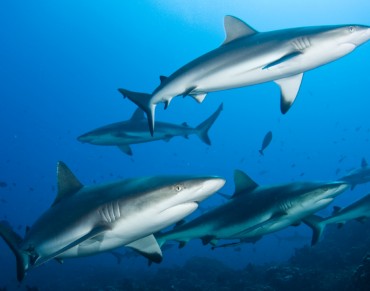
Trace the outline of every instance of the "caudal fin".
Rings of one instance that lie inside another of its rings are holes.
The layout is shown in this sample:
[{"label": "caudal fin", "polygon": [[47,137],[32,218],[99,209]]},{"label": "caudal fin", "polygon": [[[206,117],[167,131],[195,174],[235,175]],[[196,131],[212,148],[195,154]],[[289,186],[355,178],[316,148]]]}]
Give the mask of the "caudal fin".
[{"label": "caudal fin", "polygon": [[316,244],[317,244],[321,237],[326,225],[324,222],[324,219],[316,215],[312,215],[308,217],[307,216],[304,220],[303,218],[303,222],[307,225],[312,229],[313,233],[311,244],[312,246]]},{"label": "caudal fin", "polygon": [[223,102],[218,108],[211,116],[196,127],[197,133],[199,137],[202,141],[208,145],[211,145],[211,141],[208,135],[208,132],[211,127],[223,109]]},{"label": "caudal fin", "polygon": [[151,102],[151,95],[146,93],[142,93],[130,91],[122,88],[118,89],[118,90],[126,99],[126,97],[136,104],[138,106],[146,113],[148,121],[149,129],[152,136],[153,136],[154,132],[155,113],[155,109],[156,105]]},{"label": "caudal fin", "polygon": [[17,266],[17,278],[19,282],[22,281],[29,266],[29,256],[25,253],[21,251],[18,247],[23,240],[20,236],[11,229],[10,226],[3,224],[5,223],[0,223],[0,235],[13,252],[16,258]]}]

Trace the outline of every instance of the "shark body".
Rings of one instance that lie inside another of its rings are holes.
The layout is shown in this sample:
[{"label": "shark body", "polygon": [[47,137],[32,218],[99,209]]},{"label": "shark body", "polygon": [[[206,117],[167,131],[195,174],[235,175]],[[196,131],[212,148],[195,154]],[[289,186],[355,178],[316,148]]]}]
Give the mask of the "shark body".
[{"label": "shark body", "polygon": [[345,181],[351,184],[351,189],[353,190],[358,184],[362,184],[370,182],[370,167],[367,162],[365,158],[363,158],[361,162],[361,167],[356,169],[355,169],[346,175],[340,178],[339,180],[344,181]]},{"label": "shark body", "polygon": [[78,137],[79,142],[89,143],[97,145],[118,146],[121,151],[129,155],[132,155],[131,144],[144,143],[159,140],[169,141],[172,137],[181,136],[188,138],[189,135],[194,134],[198,135],[201,140],[208,145],[212,144],[207,133],[219,115],[223,108],[222,103],[217,110],[207,119],[196,127],[194,128],[184,123],[180,125],[162,122],[157,122],[156,135],[152,136],[147,129],[147,121],[144,116],[144,112],[139,108],[135,111],[130,120],[110,124],[93,130]]},{"label": "shark body", "polygon": [[317,244],[321,237],[324,231],[325,227],[329,224],[338,224],[339,227],[342,227],[347,221],[354,220],[363,221],[370,217],[370,193],[362,198],[350,205],[344,208],[334,207],[334,211],[332,215],[326,218],[322,218],[316,215],[313,215],[306,218],[302,221],[313,229],[312,245]]},{"label": "shark body", "polygon": [[218,190],[226,182],[222,178],[211,176],[162,176],[130,179],[94,186],[83,186],[63,162],[58,162],[58,194],[52,206],[38,218],[23,239],[5,224],[0,224],[0,234],[15,254],[17,261],[17,278],[21,282],[27,270],[38,266],[52,259],[60,259],[91,255],[110,250],[122,246],[130,247],[154,262],[160,262],[162,258],[161,250],[152,234],[180,220],[197,209],[198,203]]},{"label": "shark body", "polygon": [[180,68],[168,77],[161,76],[161,84],[150,94],[134,92],[122,88],[118,90],[145,111],[148,117],[149,128],[152,135],[154,131],[155,108],[158,103],[165,103],[166,109],[174,96],[193,96],[199,103],[203,101],[207,93],[252,85],[272,81],[278,84],[281,90],[281,112],[286,114],[298,94],[304,72],[321,66],[345,56],[357,47],[370,39],[370,30],[369,26],[354,25],[318,26],[294,28],[264,32],[259,32],[236,17],[226,16],[224,21],[226,34],[226,38],[221,46],[203,55]]},{"label": "shark body", "polygon": [[191,239],[200,238],[204,244],[210,243],[216,246],[218,239],[236,239],[242,242],[254,242],[266,234],[280,230],[291,225],[298,225],[302,219],[325,207],[338,195],[347,189],[349,185],[344,182],[297,182],[284,184],[273,186],[259,186],[244,173],[237,170],[234,175],[235,185],[235,193],[229,201],[190,221],[177,227],[170,231],[155,235],[161,246],[167,241],[174,240],[179,242],[183,245]]}]

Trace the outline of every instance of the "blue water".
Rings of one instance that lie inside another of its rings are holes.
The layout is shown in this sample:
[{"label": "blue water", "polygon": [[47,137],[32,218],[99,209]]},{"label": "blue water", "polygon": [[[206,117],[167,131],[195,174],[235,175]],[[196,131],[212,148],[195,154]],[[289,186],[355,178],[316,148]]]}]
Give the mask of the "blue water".
[{"label": "blue water", "polygon": [[[370,2],[366,0],[350,1],[329,0],[325,1],[233,1],[64,1],[1,1],[0,6],[0,89],[1,95],[0,118],[1,130],[0,181],[6,182],[8,186],[0,188],[0,220],[7,219],[21,234],[53,202],[55,195],[57,161],[63,160],[85,185],[123,178],[162,174],[198,173],[221,175],[228,181],[222,191],[231,194],[234,188],[232,175],[235,168],[242,169],[260,184],[282,183],[297,180],[332,180],[359,166],[362,157],[370,160],[369,143],[370,128],[369,109],[369,68],[370,43],[365,44],[344,58],[305,74],[299,95],[292,109],[283,117],[280,112],[279,88],[272,83],[210,94],[200,106],[190,98],[175,98],[167,110],[157,109],[157,120],[181,124],[185,121],[194,126],[203,121],[223,102],[224,110],[210,131],[212,146],[206,146],[194,135],[188,140],[178,137],[167,143],[161,141],[131,146],[135,155],[131,157],[123,154],[115,147],[101,147],[78,143],[76,137],[87,131],[106,124],[128,119],[136,108],[134,104],[120,95],[116,88],[122,87],[141,92],[151,92],[159,83],[159,75],[169,75],[186,63],[220,45],[224,40],[223,17],[228,14],[241,18],[257,30],[264,31],[301,26],[354,23],[370,25]],[[275,236],[268,236],[254,245],[244,245],[240,253],[232,249],[212,251],[196,240],[182,250],[172,249],[164,254],[163,266],[180,265],[196,254],[220,259],[232,267],[241,268],[250,263],[280,262],[289,258],[295,248],[309,243],[309,241],[277,243]],[[94,257],[71,260],[62,265],[52,262],[29,273],[25,281],[28,285],[53,286],[68,284],[76,289],[77,275],[84,279],[85,270],[91,276],[108,268],[113,279],[124,273],[146,270],[146,260],[134,257],[117,266],[114,257],[105,254]],[[0,286],[16,287],[15,260],[7,246],[0,241]],[[336,204],[345,205],[368,193],[369,185],[363,185],[338,197]],[[273,133],[273,140],[262,158],[258,152],[264,135],[270,129]],[[310,231],[306,226],[284,230],[280,235],[292,235],[296,230],[309,237]],[[203,203],[204,208],[225,202],[216,196]]]}]

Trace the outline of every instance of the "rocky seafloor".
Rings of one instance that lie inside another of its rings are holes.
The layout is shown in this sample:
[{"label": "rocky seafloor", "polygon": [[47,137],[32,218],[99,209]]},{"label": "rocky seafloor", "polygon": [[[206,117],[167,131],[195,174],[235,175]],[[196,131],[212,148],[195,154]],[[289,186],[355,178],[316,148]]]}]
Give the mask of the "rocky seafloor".
[{"label": "rocky seafloor", "polygon": [[[341,230],[333,225],[327,227],[324,238],[315,247],[307,246],[296,249],[293,255],[285,262],[259,265],[249,264],[243,268],[235,269],[219,260],[211,257],[197,256],[190,258],[184,265],[163,267],[159,265],[155,270],[143,269],[139,272],[133,272],[129,274],[114,266],[110,269],[98,267],[90,270],[72,271],[73,265],[62,266],[59,270],[69,270],[69,276],[56,282],[54,268],[58,267],[51,265],[40,269],[40,278],[20,284],[12,286],[3,286],[0,290],[50,290],[107,290],[111,291],[120,290],[130,291],[135,290],[176,290],[181,291],[196,290],[210,290],[281,291],[297,290],[304,291],[329,291],[370,290],[370,221],[364,223],[354,222],[347,223]],[[44,280],[49,272],[54,279]],[[36,272],[28,277],[35,279]],[[126,265],[130,262],[126,259]],[[43,276],[41,272],[46,272]]]}]

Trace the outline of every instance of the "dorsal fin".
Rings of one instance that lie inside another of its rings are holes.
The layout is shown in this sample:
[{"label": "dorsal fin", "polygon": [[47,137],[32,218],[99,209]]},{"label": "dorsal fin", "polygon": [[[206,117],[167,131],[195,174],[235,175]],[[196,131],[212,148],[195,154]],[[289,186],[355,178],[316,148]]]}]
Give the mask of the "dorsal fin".
[{"label": "dorsal fin", "polygon": [[134,112],[130,119],[132,121],[139,121],[145,119],[144,112],[141,108],[137,108]]},{"label": "dorsal fin", "polygon": [[187,127],[191,127],[186,123],[188,122],[184,122],[183,121],[182,126]]},{"label": "dorsal fin", "polygon": [[60,161],[59,161],[57,165],[57,186],[58,190],[57,195],[52,205],[52,206],[58,203],[63,199],[71,196],[80,190],[83,186],[80,182],[74,175],[64,162]]},{"label": "dorsal fin", "polygon": [[337,206],[333,206],[333,210],[332,215],[335,215],[339,213],[341,209],[341,207]]},{"label": "dorsal fin", "polygon": [[160,78],[161,85],[166,79],[167,81],[168,77],[166,76],[161,75]]},{"label": "dorsal fin", "polygon": [[365,158],[362,158],[361,165],[362,168],[364,168],[368,166],[368,164]]},{"label": "dorsal fin", "polygon": [[238,18],[234,17],[235,16],[226,15],[224,19],[224,24],[226,36],[225,40],[223,43],[223,45],[228,43],[239,38],[252,35],[256,33],[257,33],[257,31]]},{"label": "dorsal fin", "polygon": [[259,186],[258,185],[255,181],[254,181],[246,174],[243,171],[239,170],[235,170],[234,173],[235,193],[234,191],[233,198],[238,196],[239,195],[244,193],[248,193],[252,191]]}]

